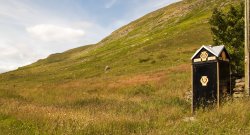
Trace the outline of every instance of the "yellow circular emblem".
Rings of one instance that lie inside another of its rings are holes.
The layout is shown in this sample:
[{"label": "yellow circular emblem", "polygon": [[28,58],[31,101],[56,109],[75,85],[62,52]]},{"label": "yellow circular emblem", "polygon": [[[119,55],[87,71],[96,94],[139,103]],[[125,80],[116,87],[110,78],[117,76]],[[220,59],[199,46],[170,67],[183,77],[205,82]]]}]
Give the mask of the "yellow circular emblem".
[{"label": "yellow circular emblem", "polygon": [[200,81],[202,85],[203,86],[207,86],[208,81],[209,81],[207,76],[202,76],[200,80]]}]

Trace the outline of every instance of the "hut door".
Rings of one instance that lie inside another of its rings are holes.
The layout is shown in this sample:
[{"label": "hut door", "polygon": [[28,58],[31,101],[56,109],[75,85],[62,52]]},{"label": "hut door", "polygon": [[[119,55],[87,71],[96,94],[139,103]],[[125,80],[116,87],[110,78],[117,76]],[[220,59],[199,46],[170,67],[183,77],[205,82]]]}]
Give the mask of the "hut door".
[{"label": "hut door", "polygon": [[194,64],[193,67],[193,86],[194,91],[193,98],[194,98],[193,102],[195,107],[207,106],[208,105],[213,103],[216,101],[217,93],[217,64],[215,61],[214,63],[210,63]]}]

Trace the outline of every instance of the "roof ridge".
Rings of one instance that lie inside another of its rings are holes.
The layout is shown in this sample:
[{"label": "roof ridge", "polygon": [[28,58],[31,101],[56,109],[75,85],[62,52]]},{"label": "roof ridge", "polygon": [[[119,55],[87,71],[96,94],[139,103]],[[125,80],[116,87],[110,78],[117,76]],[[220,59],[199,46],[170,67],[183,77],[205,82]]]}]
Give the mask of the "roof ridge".
[{"label": "roof ridge", "polygon": [[[213,46],[209,45],[202,45],[195,53],[191,58],[192,60],[198,53],[198,51],[199,53],[201,49],[204,48],[208,51],[215,55],[217,57],[219,57],[220,54],[225,47],[224,45]],[[215,50],[218,49],[220,50]]]}]

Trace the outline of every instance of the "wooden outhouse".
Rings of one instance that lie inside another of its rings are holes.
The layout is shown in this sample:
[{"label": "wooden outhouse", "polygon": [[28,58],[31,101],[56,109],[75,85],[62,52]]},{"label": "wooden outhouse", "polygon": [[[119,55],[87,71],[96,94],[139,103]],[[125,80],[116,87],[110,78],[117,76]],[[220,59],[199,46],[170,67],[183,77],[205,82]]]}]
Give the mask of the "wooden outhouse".
[{"label": "wooden outhouse", "polygon": [[224,45],[219,45],[221,46],[203,46],[195,52],[191,59],[192,59],[192,97],[192,112],[194,112],[196,108],[205,107],[216,104],[217,104],[218,108],[220,104],[224,97],[226,97],[231,94],[230,81],[230,58],[228,53]]}]

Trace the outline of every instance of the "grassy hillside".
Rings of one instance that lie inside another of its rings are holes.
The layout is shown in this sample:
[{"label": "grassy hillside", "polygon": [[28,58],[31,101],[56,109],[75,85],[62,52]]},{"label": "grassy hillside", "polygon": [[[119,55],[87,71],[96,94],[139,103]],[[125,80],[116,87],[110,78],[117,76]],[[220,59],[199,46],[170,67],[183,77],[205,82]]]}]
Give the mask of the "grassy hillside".
[{"label": "grassy hillside", "polygon": [[[229,4],[239,4],[240,0],[184,0],[153,12],[115,31],[97,44],[73,49],[62,53],[54,54],[45,59],[40,60],[35,63],[4,74],[0,74],[0,134],[121,134],[250,134],[250,101],[246,100],[227,103],[219,110],[206,111],[202,110],[198,111],[195,121],[184,121],[183,119],[190,116],[190,103],[185,100],[183,94],[190,89],[190,58],[197,48],[204,44],[212,44],[212,39],[208,22],[214,7],[227,8]],[[106,66],[110,66],[110,70],[104,71]]]}]

